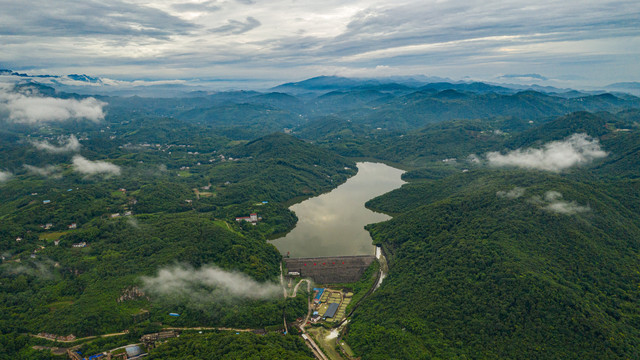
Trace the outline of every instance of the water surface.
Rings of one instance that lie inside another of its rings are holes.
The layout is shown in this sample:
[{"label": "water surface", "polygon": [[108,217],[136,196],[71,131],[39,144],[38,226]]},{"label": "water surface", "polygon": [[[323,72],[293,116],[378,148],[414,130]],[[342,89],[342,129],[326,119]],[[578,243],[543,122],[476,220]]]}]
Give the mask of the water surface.
[{"label": "water surface", "polygon": [[365,202],[375,197],[400,187],[404,182],[400,179],[403,171],[380,163],[363,162],[357,163],[358,173],[337,188],[330,192],[304,201],[291,207],[298,217],[298,222],[295,228],[284,237],[274,240],[273,243],[284,256],[289,252],[291,257],[305,257],[351,255],[374,255],[374,248],[370,235],[363,227],[367,224],[388,220],[389,216],[371,211],[364,207]]}]

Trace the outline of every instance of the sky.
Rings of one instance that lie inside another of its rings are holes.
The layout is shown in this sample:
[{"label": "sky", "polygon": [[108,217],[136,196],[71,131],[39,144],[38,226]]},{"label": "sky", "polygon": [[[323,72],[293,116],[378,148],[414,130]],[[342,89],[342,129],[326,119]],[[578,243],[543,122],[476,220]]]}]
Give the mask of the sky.
[{"label": "sky", "polygon": [[640,80],[640,1],[543,0],[481,1],[470,0],[460,1],[426,0],[421,1],[253,0],[218,1],[214,0],[63,0],[0,0],[0,67],[32,74],[62,75],[79,73],[119,80],[155,80],[185,82],[228,80],[282,83],[322,75],[357,77],[378,77],[402,75],[421,75],[447,77],[456,80],[477,80],[508,83],[532,83],[557,86],[602,86],[616,82]]}]

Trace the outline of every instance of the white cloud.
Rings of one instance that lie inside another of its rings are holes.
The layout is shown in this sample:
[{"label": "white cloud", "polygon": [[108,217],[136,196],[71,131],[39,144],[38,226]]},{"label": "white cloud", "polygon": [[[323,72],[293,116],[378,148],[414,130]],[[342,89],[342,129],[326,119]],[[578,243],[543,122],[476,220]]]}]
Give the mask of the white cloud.
[{"label": "white cloud", "polygon": [[58,153],[75,152],[79,150],[81,146],[78,140],[74,135],[71,135],[67,138],[61,136],[57,139],[60,146],[53,145],[46,140],[42,141],[32,141],[32,145],[38,149],[51,153]]},{"label": "white cloud", "polygon": [[549,204],[542,209],[546,209],[545,210],[562,214],[571,215],[578,213],[587,212],[591,210],[589,206],[582,206],[576,203],[575,201],[571,202],[560,201],[556,201]]},{"label": "white cloud", "polygon": [[480,158],[475,154],[471,154],[467,157],[467,161],[476,164],[480,164],[481,162]]},{"label": "white cloud", "polygon": [[561,193],[556,191],[547,191],[544,196],[544,199],[549,202],[553,202],[562,198],[563,197]]},{"label": "white cloud", "polygon": [[496,194],[498,197],[510,199],[515,199],[520,197],[524,195],[526,189],[518,187],[514,187],[512,190],[506,191],[498,191]]},{"label": "white cloud", "polygon": [[498,167],[511,166],[529,169],[533,169],[557,172],[564,170],[577,165],[581,165],[589,163],[596,159],[606,157],[608,153],[602,150],[597,139],[592,139],[585,134],[574,134],[569,137],[561,141],[555,141],[544,144],[541,148],[535,148],[517,149],[506,154],[502,154],[498,152],[490,152],[484,155],[490,165]]},{"label": "white cloud", "polygon": [[25,94],[13,91],[4,86],[0,88],[0,110],[4,112],[8,113],[8,119],[13,122],[31,124],[65,121],[71,119],[84,119],[96,122],[104,119],[103,107],[107,104],[92,97],[79,100],[75,99],[65,99],[42,96],[37,94]]},{"label": "white cloud", "polygon": [[87,175],[99,174],[116,175],[120,175],[121,171],[120,167],[114,164],[108,162],[102,161],[91,161],[87,159],[80,155],[75,155],[72,160],[73,164],[74,170],[80,173]]},{"label": "white cloud", "polygon": [[5,171],[1,171],[0,169],[0,183],[8,181],[12,176],[12,173]]},{"label": "white cloud", "polygon": [[226,271],[212,265],[206,266],[196,269],[186,266],[175,265],[171,267],[160,269],[155,277],[142,277],[146,293],[158,295],[183,298],[197,302],[228,301],[239,298],[252,299],[266,299],[273,298],[283,294],[282,288],[274,283],[260,283],[243,273]]},{"label": "white cloud", "polygon": [[[504,74],[522,74],[503,79],[541,82],[559,78],[564,74],[588,74],[592,81],[611,83],[635,78],[639,71],[640,38],[637,27],[640,10],[637,0],[559,1],[471,1],[410,0],[395,2],[376,0],[337,1],[277,0],[250,3],[246,1],[158,1],[138,0],[107,2],[94,0],[74,1],[74,6],[60,6],[53,1],[31,0],[28,10],[19,1],[0,0],[3,43],[3,61],[8,64],[30,64],[41,74],[81,72],[120,78],[216,78],[243,77],[285,80],[294,80],[322,74],[344,66],[349,73],[388,65],[399,74],[430,74],[460,78],[469,75],[475,79],[489,80]],[[260,23],[258,30],[244,31]],[[211,35],[217,29],[228,33]],[[318,72],[319,67],[326,67],[328,71]]]},{"label": "white cloud", "polygon": [[580,205],[574,201],[570,202],[563,200],[563,196],[560,192],[554,191],[547,191],[542,198],[539,196],[535,196],[530,199],[531,202],[535,204],[542,205],[542,209],[551,212],[567,215],[574,215],[574,214],[587,212],[592,209],[588,206]]},{"label": "white cloud", "polygon": [[47,165],[43,167],[38,167],[30,165],[25,164],[24,166],[27,171],[32,174],[39,175],[45,177],[50,177],[56,179],[63,177],[60,173],[60,167],[53,165]]}]

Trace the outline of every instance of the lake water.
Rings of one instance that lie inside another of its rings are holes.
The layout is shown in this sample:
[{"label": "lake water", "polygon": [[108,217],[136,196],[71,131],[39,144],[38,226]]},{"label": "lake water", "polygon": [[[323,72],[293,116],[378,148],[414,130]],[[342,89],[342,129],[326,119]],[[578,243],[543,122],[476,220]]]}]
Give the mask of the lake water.
[{"label": "lake water", "polygon": [[389,216],[371,211],[363,207],[366,201],[400,187],[405,182],[401,180],[401,175],[404,171],[379,163],[364,162],[357,163],[358,173],[337,188],[330,192],[304,201],[291,207],[298,217],[298,222],[295,228],[284,237],[273,240],[274,244],[284,256],[289,252],[291,257],[307,257],[349,255],[374,255],[375,248],[372,244],[372,240],[364,226],[368,224],[389,220]]}]

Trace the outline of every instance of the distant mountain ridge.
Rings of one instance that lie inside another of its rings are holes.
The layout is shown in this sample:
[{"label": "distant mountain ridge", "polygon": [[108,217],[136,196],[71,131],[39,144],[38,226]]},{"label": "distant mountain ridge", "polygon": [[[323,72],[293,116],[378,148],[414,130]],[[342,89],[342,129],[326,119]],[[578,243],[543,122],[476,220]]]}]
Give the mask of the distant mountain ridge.
[{"label": "distant mountain ridge", "polygon": [[221,84],[231,85],[227,89],[250,88],[285,93],[296,96],[320,94],[332,91],[371,90],[396,94],[403,94],[422,89],[453,90],[483,93],[513,94],[519,91],[530,90],[566,97],[573,97],[603,93],[608,90],[640,95],[640,82],[627,82],[617,83],[606,86],[600,91],[588,91],[533,84],[526,85],[510,83],[464,80],[457,80],[435,76],[414,75],[410,76],[394,76],[365,78],[322,75],[295,82],[289,82],[274,86],[248,86],[244,84],[273,84],[273,80],[253,79],[150,79],[129,80],[114,79],[84,74],[52,75],[44,74],[36,75],[0,68],[0,76],[32,81],[55,87],[58,91],[73,92],[85,95],[105,95],[128,96],[138,95],[154,97],[199,96],[227,90],[219,90]]}]

